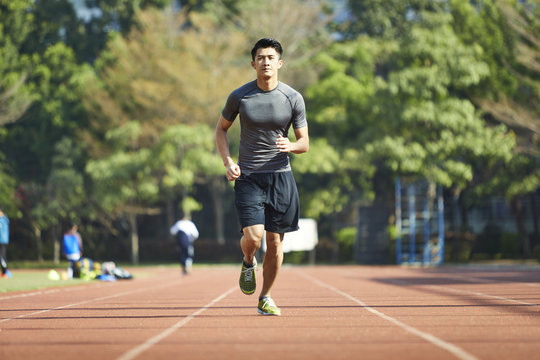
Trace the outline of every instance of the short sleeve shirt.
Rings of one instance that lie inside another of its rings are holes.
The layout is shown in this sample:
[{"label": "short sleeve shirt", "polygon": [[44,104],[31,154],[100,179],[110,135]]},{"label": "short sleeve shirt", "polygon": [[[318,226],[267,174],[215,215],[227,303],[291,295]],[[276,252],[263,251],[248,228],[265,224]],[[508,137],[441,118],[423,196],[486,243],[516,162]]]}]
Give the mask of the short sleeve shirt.
[{"label": "short sleeve shirt", "polygon": [[222,112],[223,117],[227,120],[232,122],[240,114],[241,134],[238,165],[244,174],[287,171],[291,169],[288,154],[280,152],[275,144],[279,133],[287,138],[290,125],[295,129],[307,126],[304,100],[300,93],[282,82],[278,82],[278,86],[270,91],[263,91],[257,87],[256,81],[252,81],[237,89],[231,93]]},{"label": "short sleeve shirt", "polygon": [[66,233],[63,238],[62,249],[62,251],[65,255],[80,254],[81,250],[79,242],[79,238],[74,234],[72,234]]},{"label": "short sleeve shirt", "polygon": [[178,220],[170,229],[170,234],[175,235],[180,231],[184,232],[187,235],[191,242],[193,242],[199,237],[199,233],[197,228],[196,226],[192,221],[188,220]]}]

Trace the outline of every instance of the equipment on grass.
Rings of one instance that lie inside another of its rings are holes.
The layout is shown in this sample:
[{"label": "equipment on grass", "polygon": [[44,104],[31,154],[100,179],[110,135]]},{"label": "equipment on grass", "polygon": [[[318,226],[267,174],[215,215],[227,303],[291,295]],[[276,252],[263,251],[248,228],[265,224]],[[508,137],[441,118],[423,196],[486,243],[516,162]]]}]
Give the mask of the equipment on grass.
[{"label": "equipment on grass", "polygon": [[109,261],[102,264],[94,261],[88,258],[82,258],[76,262],[73,274],[74,277],[88,280],[99,279],[105,281],[112,281],[112,276],[115,279],[132,279],[133,277],[129,272],[116,266],[114,262]]},{"label": "equipment on grass", "polygon": [[101,274],[101,264],[93,261],[92,259],[86,258],[82,258],[76,262],[75,267],[73,273],[73,277],[82,279],[87,280],[92,280]]},{"label": "equipment on grass", "polygon": [[50,280],[56,281],[61,279],[60,276],[56,270],[52,269],[48,272],[47,277]]}]

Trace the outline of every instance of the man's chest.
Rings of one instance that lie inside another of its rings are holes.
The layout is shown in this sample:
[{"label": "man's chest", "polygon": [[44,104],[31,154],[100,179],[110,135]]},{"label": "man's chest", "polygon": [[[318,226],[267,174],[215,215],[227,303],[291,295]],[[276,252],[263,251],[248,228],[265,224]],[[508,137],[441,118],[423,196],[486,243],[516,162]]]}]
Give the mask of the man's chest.
[{"label": "man's chest", "polygon": [[292,109],[288,100],[285,96],[265,94],[256,94],[242,99],[239,110],[240,116],[245,126],[255,128],[269,128],[273,129],[278,128],[286,128],[291,121],[292,117]]}]

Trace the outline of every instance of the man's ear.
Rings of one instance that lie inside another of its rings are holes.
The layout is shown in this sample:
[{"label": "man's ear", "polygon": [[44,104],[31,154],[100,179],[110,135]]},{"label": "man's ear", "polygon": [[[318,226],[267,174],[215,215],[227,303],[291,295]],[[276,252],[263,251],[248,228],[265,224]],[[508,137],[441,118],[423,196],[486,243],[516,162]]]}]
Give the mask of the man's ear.
[{"label": "man's ear", "polygon": [[255,62],[253,61],[251,61],[251,64],[252,68],[256,69]]},{"label": "man's ear", "polygon": [[278,62],[278,69],[280,69],[281,68],[283,64],[283,60],[281,59],[279,59]]}]

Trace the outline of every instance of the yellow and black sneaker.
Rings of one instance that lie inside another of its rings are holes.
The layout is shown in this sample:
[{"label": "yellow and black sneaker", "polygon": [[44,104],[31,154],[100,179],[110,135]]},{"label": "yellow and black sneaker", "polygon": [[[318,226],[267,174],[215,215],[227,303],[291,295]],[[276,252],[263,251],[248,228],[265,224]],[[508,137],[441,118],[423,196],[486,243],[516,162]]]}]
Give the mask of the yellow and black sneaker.
[{"label": "yellow and black sneaker", "polygon": [[268,297],[263,297],[265,298],[260,299],[258,305],[258,313],[264,315],[274,315],[278,316],[281,315],[281,309],[277,307],[272,298]]},{"label": "yellow and black sneaker", "polygon": [[242,268],[240,277],[239,281],[239,285],[242,292],[247,295],[250,295],[254,293],[256,289],[256,271],[257,263],[255,257],[254,262],[250,267],[246,267],[243,260],[242,264]]}]

